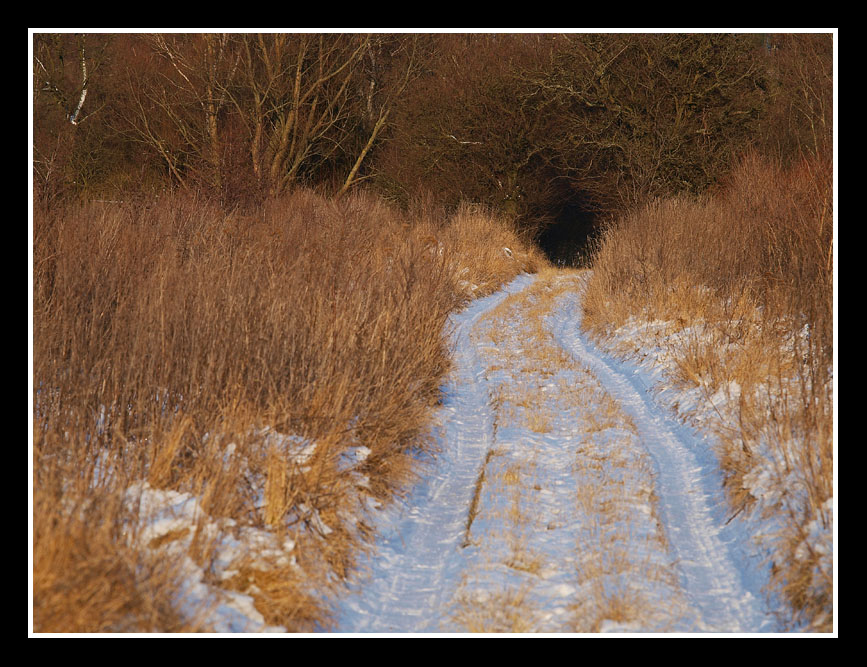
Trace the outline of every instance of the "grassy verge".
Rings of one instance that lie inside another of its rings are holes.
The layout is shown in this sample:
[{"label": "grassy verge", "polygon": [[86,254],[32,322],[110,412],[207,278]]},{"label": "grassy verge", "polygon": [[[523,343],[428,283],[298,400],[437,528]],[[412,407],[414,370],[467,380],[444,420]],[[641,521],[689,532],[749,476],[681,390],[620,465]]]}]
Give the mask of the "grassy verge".
[{"label": "grassy verge", "polygon": [[364,515],[371,503],[386,502],[412,480],[414,451],[429,446],[429,422],[449,360],[443,330],[449,312],[522,271],[534,271],[540,260],[507,224],[482,211],[461,210],[451,217],[430,209],[403,215],[364,195],[350,195],[335,203],[303,190],[249,211],[227,211],[195,198],[174,196],[144,205],[94,203],[57,211],[35,211],[33,227],[33,629],[37,632],[161,632],[266,629],[309,631],[329,628],[329,601],[371,536]]},{"label": "grassy verge", "polygon": [[600,242],[586,296],[585,326],[603,341],[627,324],[645,341],[619,351],[628,355],[646,348],[660,349],[672,363],[669,381],[695,398],[687,404],[676,406],[684,417],[695,419],[716,436],[720,464],[733,515],[757,516],[767,528],[755,537],[767,551],[771,567],[770,594],[783,599],[785,621],[792,627],[829,632],[833,626],[833,548],[831,543],[834,469],[832,371],[833,362],[832,185],[830,163],[810,159],[787,170],[755,156],[747,156],[722,190],[702,200],[675,199],[657,202],[610,225]]}]

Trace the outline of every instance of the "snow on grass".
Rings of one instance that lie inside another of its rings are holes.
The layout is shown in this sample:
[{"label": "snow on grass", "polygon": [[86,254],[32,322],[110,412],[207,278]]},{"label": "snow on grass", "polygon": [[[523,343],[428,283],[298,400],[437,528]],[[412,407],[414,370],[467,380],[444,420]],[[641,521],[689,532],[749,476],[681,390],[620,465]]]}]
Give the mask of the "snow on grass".
[{"label": "snow on grass", "polygon": [[[745,533],[728,526],[710,445],[701,435],[681,430],[667,409],[651,401],[656,369],[641,375],[595,350],[580,332],[580,280],[521,277],[498,293],[474,302],[455,318],[454,369],[442,408],[441,449],[405,502],[371,517],[379,535],[369,563],[368,576],[356,578],[338,611],[338,628],[345,632],[767,632],[777,628],[762,604],[760,588],[767,579]],[[732,385],[716,399],[738,392]]]},{"label": "snow on grass", "polygon": [[[804,350],[810,334],[808,326],[784,337],[780,349],[763,355],[748,347],[743,340],[731,340],[710,322],[648,320],[634,317],[594,341],[635,385],[642,387],[657,405],[695,433],[700,455],[707,470],[717,469],[713,484],[736,489],[742,500],[717,510],[726,512],[721,534],[731,533],[745,571],[758,583],[770,609],[780,618],[780,628],[811,631],[828,621],[822,613],[813,620],[789,609],[771,583],[772,567],[780,578],[780,565],[792,569],[792,560],[809,561],[812,594],[817,600],[828,596],[830,586],[818,591],[820,585],[831,581],[833,570],[833,496],[818,504],[811,495],[817,479],[809,477],[824,467],[817,447],[810,441],[817,436],[802,429],[797,416],[786,411],[802,409],[798,397],[810,394],[809,375],[798,376],[799,350]],[[723,470],[726,455],[739,457],[737,473]],[[746,323],[755,339],[766,324],[759,319]],[[781,341],[779,337],[766,336],[764,341]],[[813,517],[802,526],[800,517]],[[736,329],[737,321],[728,324],[728,329]],[[793,533],[798,546],[790,546]]]},{"label": "snow on grass", "polygon": [[[691,327],[660,336],[647,337],[648,326],[633,321],[617,329],[606,344],[614,351],[637,345],[640,351],[630,357],[646,384],[652,386],[659,403],[676,413],[681,419],[709,434],[723,430],[735,431],[737,427],[739,406],[744,390],[736,380],[728,380],[711,389],[699,381],[691,385],[673,381],[677,374],[677,363],[672,351],[683,347],[684,341],[707,335],[701,327]],[[780,528],[772,520],[758,518],[768,513],[762,509],[780,505],[785,496],[807,492],[803,471],[791,464],[802,456],[803,441],[791,438],[786,440],[771,442],[759,438],[757,448],[752,451],[753,468],[742,477],[744,488],[757,503],[750,530],[754,533],[754,541],[760,544],[764,538],[777,532]],[[828,520],[813,519],[802,552],[811,550],[827,556],[826,571],[831,572],[833,498],[828,498],[822,506],[819,514]],[[792,389],[787,385],[797,383],[794,379],[779,381],[771,379],[765,384],[752,390],[754,395],[764,395],[769,403],[782,403],[781,394]],[[657,323],[662,330],[671,329],[671,323]],[[805,329],[800,335],[809,335]]]},{"label": "snow on grass", "polygon": [[[125,501],[135,519],[126,529],[127,539],[135,542],[138,548],[153,550],[179,562],[181,582],[176,598],[180,612],[188,619],[215,633],[236,633],[286,632],[286,628],[267,624],[256,606],[257,587],[255,571],[267,577],[277,572],[293,571],[302,581],[306,575],[297,564],[295,539],[271,526],[259,527],[244,524],[232,518],[216,518],[209,516],[202,506],[202,499],[190,492],[154,488],[146,481],[139,481],[126,488]],[[250,436],[260,442],[264,450],[276,452],[301,475],[308,472],[310,459],[316,453],[317,443],[299,435],[281,433],[269,426],[251,430]],[[235,441],[222,450],[223,465],[237,463],[250,488],[252,506],[265,510],[267,481],[264,475],[253,473]],[[306,529],[320,538],[327,538],[334,531],[320,516],[316,509],[301,501],[282,522],[287,525],[296,522],[298,531]],[[365,487],[366,479],[350,469],[366,460],[370,450],[361,446],[344,451],[341,467],[357,479],[355,485]],[[205,434],[203,444],[212,439],[213,435]]]},{"label": "snow on grass", "polygon": [[[146,481],[128,487],[125,500],[137,509],[138,525],[131,527],[128,534],[142,546],[161,551],[166,557],[181,558],[183,578],[181,588],[177,593],[181,612],[192,618],[200,617],[203,609],[208,609],[206,616],[198,620],[217,633],[258,632],[285,632],[285,628],[266,625],[251,596],[220,587],[217,583],[235,577],[237,563],[243,559],[246,566],[266,570],[276,565],[285,566],[295,564],[294,543],[291,539],[280,540],[270,532],[246,526],[238,526],[233,519],[211,519],[202,509],[198,499],[191,494],[170,490],[153,489]],[[212,546],[211,556],[206,564],[200,565],[189,556],[194,539]]]}]

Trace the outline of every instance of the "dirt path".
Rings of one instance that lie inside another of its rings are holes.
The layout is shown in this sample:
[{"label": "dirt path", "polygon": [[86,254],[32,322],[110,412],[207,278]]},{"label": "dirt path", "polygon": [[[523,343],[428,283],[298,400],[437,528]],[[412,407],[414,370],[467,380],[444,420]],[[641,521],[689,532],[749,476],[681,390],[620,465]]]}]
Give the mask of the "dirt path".
[{"label": "dirt path", "polygon": [[454,369],[441,413],[441,451],[407,501],[382,512],[376,521],[381,535],[367,575],[353,584],[354,591],[341,602],[337,621],[342,632],[585,632],[614,631],[751,632],[772,630],[756,586],[729,545],[713,482],[705,446],[655,406],[648,391],[626,369],[597,350],[580,332],[581,274],[549,273],[538,277],[521,276],[498,293],[476,301],[454,318]]},{"label": "dirt path", "polygon": [[713,458],[708,443],[659,408],[653,400],[651,391],[631,369],[601,352],[580,331],[580,291],[572,290],[563,293],[549,316],[549,325],[555,338],[572,357],[595,375],[608,393],[622,408],[636,426],[640,442],[654,461],[656,492],[659,498],[660,514],[678,568],[681,585],[691,606],[697,611],[696,630],[708,632],[753,632],[770,629],[771,624],[764,611],[759,593],[736,553],[737,544],[726,541],[723,500]]},{"label": "dirt path", "polygon": [[442,449],[435,466],[417,486],[407,504],[396,506],[380,517],[380,536],[370,578],[358,593],[346,599],[339,627],[342,632],[411,632],[440,631],[443,614],[464,564],[461,547],[478,472],[493,442],[493,413],[479,353],[470,340],[470,333],[484,315],[512,294],[519,292],[531,283],[531,278],[524,276],[494,295],[476,301],[454,318],[454,373],[446,390],[442,419]]}]

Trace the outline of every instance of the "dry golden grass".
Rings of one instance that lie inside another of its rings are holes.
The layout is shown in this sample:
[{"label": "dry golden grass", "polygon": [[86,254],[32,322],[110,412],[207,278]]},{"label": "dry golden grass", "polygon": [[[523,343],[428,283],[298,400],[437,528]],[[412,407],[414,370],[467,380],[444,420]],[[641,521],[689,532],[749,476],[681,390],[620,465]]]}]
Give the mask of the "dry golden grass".
[{"label": "dry golden grass", "polygon": [[455,622],[467,633],[529,633],[538,631],[540,614],[536,606],[529,597],[527,589],[507,587],[503,590],[491,592],[475,590],[471,587],[459,590],[453,615]]},{"label": "dry golden grass", "polygon": [[760,477],[767,479],[757,511],[784,528],[770,539],[772,570],[771,592],[789,603],[785,621],[811,630],[830,631],[833,626],[831,561],[825,553],[804,553],[812,524],[830,525],[830,503],[833,496],[833,407],[832,384],[833,342],[832,174],[830,160],[808,159],[788,170],[749,154],[718,193],[701,201],[682,199],[659,201],[612,224],[600,240],[585,300],[585,327],[601,338],[628,321],[646,322],[647,335],[666,341],[677,371],[672,379],[682,387],[698,389],[706,406],[721,390],[735,409],[718,413],[710,426],[718,437],[720,461],[733,514],[754,509],[758,500],[749,491]]},{"label": "dry golden grass", "polygon": [[516,227],[504,220],[499,220],[497,224],[492,224],[492,220],[497,220],[495,215],[482,207],[462,206],[438,236],[438,241],[445,249],[454,248],[471,250],[453,254],[454,260],[449,264],[458,288],[471,297],[479,297],[490,293],[519,273],[536,273],[548,265],[547,259],[525,234],[520,233]]},{"label": "dry golden grass", "polygon": [[33,548],[33,598],[34,630],[51,633],[112,632],[187,632],[208,631],[203,619],[208,608],[198,609],[199,617],[181,613],[176,595],[183,575],[178,562],[161,558],[155,551],[133,548],[123,534],[127,511],[117,494],[93,494],[87,504],[79,497],[75,506],[61,510],[53,504],[70,498],[50,498],[48,493],[41,492],[35,497]]},{"label": "dry golden grass", "polygon": [[[250,594],[266,623],[293,631],[328,627],[328,598],[370,536],[359,510],[359,497],[368,493],[385,502],[414,478],[411,450],[430,447],[430,420],[449,361],[444,331],[447,315],[473,295],[492,290],[532,265],[534,255],[505,222],[483,212],[412,219],[363,194],[346,195],[336,203],[304,190],[252,209],[227,211],[193,197],[176,195],[138,206],[96,204],[35,213],[33,230],[34,474],[34,630],[86,632],[136,628],[151,631],[204,630],[196,611],[178,610],[177,584],[187,556],[207,571],[219,542],[246,526],[293,539],[293,569],[276,562],[260,572],[237,562],[238,576],[208,584]],[[150,489],[191,494],[202,508],[209,532],[177,530],[140,545],[128,531],[140,520],[122,498],[126,488],[146,480]],[[487,246],[511,244],[512,256]],[[76,508],[87,509],[87,522],[75,519]],[[462,280],[480,286],[471,294]]]}]

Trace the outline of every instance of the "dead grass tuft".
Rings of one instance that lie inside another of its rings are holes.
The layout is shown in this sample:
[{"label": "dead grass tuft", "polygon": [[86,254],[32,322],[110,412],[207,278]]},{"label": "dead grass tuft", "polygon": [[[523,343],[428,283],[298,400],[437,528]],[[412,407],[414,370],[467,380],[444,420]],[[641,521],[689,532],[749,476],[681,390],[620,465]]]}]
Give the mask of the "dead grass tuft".
[{"label": "dead grass tuft", "polygon": [[[787,170],[752,153],[746,156],[717,193],[700,201],[682,198],[658,201],[611,224],[599,243],[585,301],[585,327],[602,338],[621,325],[641,323],[646,334],[661,337],[677,369],[674,381],[700,395],[699,403],[716,411],[711,427],[719,438],[719,456],[733,515],[752,510],[784,528],[766,540],[772,563],[771,593],[787,601],[786,621],[795,626],[828,631],[833,626],[831,555],[809,552],[807,536],[817,524],[830,530],[833,495],[833,280],[832,171],[829,159],[805,159]],[[660,320],[667,323],[665,333],[659,329]]]},{"label": "dead grass tuft", "polygon": [[[415,474],[412,452],[431,448],[430,419],[450,363],[444,332],[448,314],[471,297],[493,290],[539,261],[508,225],[488,213],[463,210],[456,216],[433,215],[414,220],[359,192],[335,202],[302,189],[254,208],[226,210],[190,195],[171,195],[145,205],[90,203],[61,210],[35,212],[33,240],[34,438],[34,628],[38,631],[106,631],[132,628],[168,632],[205,626],[190,620],[208,611],[177,607],[186,556],[205,570],[213,565],[220,542],[229,542],[247,527],[280,537],[291,534],[302,577],[278,565],[249,577],[256,605],[269,624],[297,630],[328,626],[330,584],[346,575],[369,534],[360,518],[360,499],[367,494],[386,501],[405,487]],[[126,532],[140,522],[133,509],[120,510],[126,489],[145,480],[151,490],[194,497],[204,513],[195,533],[178,528],[140,544]],[[230,588],[229,578],[210,577],[208,586]],[[74,518],[87,507],[88,521]]]},{"label": "dead grass tuft", "polygon": [[526,633],[538,631],[538,610],[529,596],[527,588],[515,587],[508,587],[502,590],[492,592],[462,591],[457,595],[453,617],[454,621],[466,632],[475,633]]},{"label": "dead grass tuft", "polygon": [[207,630],[202,617],[191,616],[183,611],[177,595],[182,578],[179,562],[161,558],[153,551],[132,548],[122,534],[125,512],[119,498],[110,494],[92,495],[87,506],[80,504],[70,512],[64,512],[61,504],[65,498],[50,498],[40,489],[35,495],[35,511],[39,519],[34,522],[33,551],[33,595],[34,631],[50,633],[115,632],[193,632]]}]

